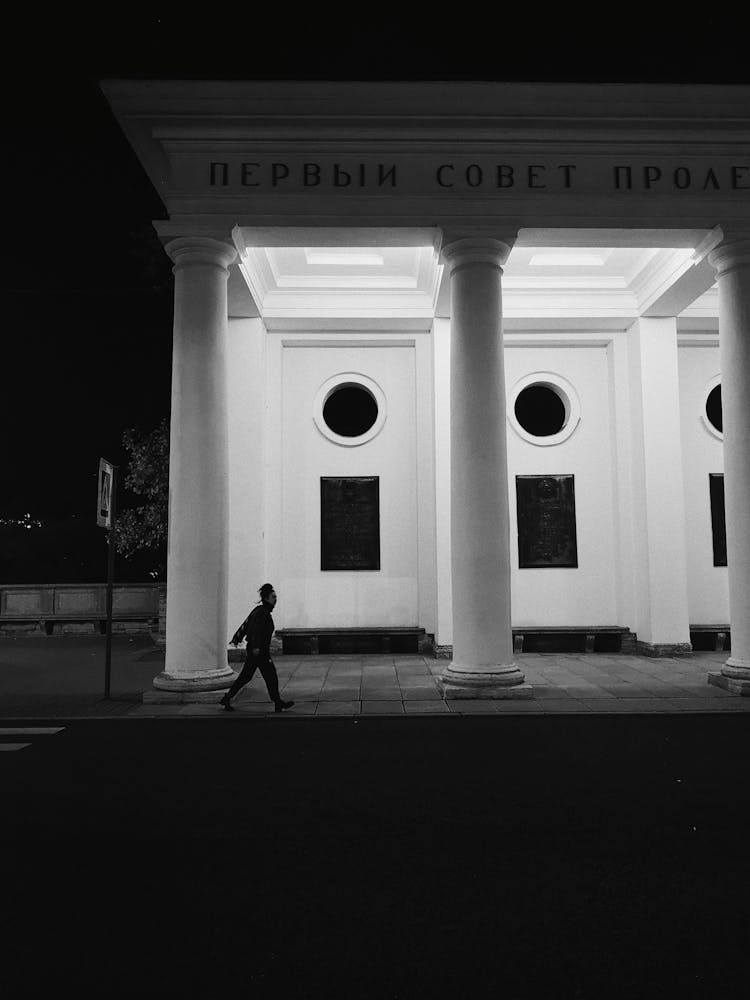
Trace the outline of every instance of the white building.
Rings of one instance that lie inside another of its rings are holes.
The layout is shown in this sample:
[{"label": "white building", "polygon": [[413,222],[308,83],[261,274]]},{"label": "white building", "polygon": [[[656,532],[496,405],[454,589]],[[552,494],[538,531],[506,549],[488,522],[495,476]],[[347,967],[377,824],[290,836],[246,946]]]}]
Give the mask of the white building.
[{"label": "white building", "polygon": [[732,653],[716,682],[741,694],[750,690],[750,237],[750,88],[610,85],[161,82],[110,81],[102,88],[167,209],[170,221],[154,223],[176,268],[166,668],[155,683],[184,699],[228,685],[227,638],[247,612],[262,581],[273,581],[281,599],[275,617],[285,641],[319,649],[352,629],[423,631],[449,659],[443,679],[446,696],[526,696],[531,692],[512,655],[545,630],[578,630],[595,649],[621,640],[649,656],[691,651],[691,630],[731,631]]}]

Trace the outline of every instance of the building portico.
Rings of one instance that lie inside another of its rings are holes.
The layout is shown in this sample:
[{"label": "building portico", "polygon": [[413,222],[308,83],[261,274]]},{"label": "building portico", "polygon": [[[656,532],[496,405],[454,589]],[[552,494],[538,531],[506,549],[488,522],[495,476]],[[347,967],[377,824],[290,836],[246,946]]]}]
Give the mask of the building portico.
[{"label": "building portico", "polygon": [[[447,660],[441,683],[445,698],[530,697],[531,689],[514,660],[513,630],[623,629],[648,656],[688,654],[695,625],[731,625],[732,651],[726,665],[711,681],[739,694],[750,690],[750,472],[744,445],[750,434],[748,322],[750,318],[750,94],[738,88],[625,87],[473,84],[105,83],[113,109],[164,202],[170,219],[155,223],[175,270],[175,302],[166,667],[154,685],[180,699],[209,699],[232,682],[225,644],[262,581],[272,579],[280,595],[281,630],[421,627]],[[335,394],[371,400],[373,423],[353,433],[336,426],[326,407]],[[723,426],[706,424],[705,400],[711,380],[722,388]],[[726,567],[717,548],[721,525],[716,478],[726,476]],[[551,420],[559,405],[560,425],[540,429],[523,414],[526,399]]]}]

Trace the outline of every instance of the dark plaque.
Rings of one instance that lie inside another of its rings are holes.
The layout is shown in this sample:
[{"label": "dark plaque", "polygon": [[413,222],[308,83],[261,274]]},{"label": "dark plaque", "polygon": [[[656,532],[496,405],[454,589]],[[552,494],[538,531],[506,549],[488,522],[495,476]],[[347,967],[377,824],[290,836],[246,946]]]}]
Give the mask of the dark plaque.
[{"label": "dark plaque", "polygon": [[321,570],[380,570],[379,506],[379,477],[355,477],[343,478],[321,477]]},{"label": "dark plaque", "polygon": [[725,512],[724,474],[709,474],[710,501],[713,543],[713,561],[715,566],[727,566],[727,554]]},{"label": "dark plaque", "polygon": [[517,476],[516,481],[519,552],[519,568],[558,567],[577,567],[577,549],[574,486],[574,475],[555,475],[551,476]]}]

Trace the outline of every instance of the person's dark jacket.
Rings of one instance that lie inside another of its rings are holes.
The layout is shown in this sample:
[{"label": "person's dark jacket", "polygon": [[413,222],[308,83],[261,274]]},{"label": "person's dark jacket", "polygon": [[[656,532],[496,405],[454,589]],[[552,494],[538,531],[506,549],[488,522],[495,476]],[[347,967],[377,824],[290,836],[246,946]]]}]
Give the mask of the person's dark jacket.
[{"label": "person's dark jacket", "polygon": [[270,660],[270,643],[274,630],[274,624],[271,612],[271,606],[264,602],[254,608],[235,633],[231,641],[233,644],[242,642],[243,638],[247,638],[247,649],[248,657],[252,656],[252,650],[260,649],[259,660]]}]

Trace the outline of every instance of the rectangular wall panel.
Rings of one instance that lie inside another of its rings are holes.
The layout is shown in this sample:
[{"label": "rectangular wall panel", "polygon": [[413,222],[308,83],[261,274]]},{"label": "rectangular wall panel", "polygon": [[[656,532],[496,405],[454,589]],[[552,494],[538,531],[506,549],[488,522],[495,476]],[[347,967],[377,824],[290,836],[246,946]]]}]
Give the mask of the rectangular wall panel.
[{"label": "rectangular wall panel", "polygon": [[578,565],[575,508],[574,475],[537,476],[523,475],[516,477],[519,568],[567,567],[575,569]]},{"label": "rectangular wall panel", "polygon": [[727,566],[727,552],[725,514],[724,481],[724,474],[709,474],[709,482],[713,551],[713,566]]},{"label": "rectangular wall panel", "polygon": [[321,477],[321,570],[380,570],[379,480],[377,476],[367,477]]}]

